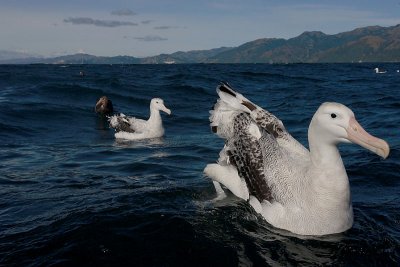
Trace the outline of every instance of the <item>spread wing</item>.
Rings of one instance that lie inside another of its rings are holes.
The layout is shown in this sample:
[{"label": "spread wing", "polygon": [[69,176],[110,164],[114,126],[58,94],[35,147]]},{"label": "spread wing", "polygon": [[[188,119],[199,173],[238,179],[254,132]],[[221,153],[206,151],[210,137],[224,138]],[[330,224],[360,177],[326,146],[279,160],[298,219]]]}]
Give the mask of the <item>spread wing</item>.
[{"label": "spread wing", "polygon": [[272,201],[272,194],[271,189],[267,182],[264,167],[264,156],[262,143],[265,139],[264,135],[269,135],[266,133],[257,132],[257,126],[252,121],[249,115],[245,113],[239,113],[234,119],[233,125],[234,131],[232,138],[228,139],[226,143],[226,153],[229,157],[228,161],[237,168],[239,176],[245,180],[250,194],[256,197],[260,201],[265,200]]},{"label": "spread wing", "polygon": [[221,99],[230,103],[235,102],[232,106],[234,109],[238,109],[246,113],[248,113],[255,123],[262,129],[276,138],[276,140],[281,148],[287,150],[288,154],[294,157],[298,157],[309,156],[309,151],[300,143],[294,138],[291,135],[286,129],[282,121],[278,119],[275,115],[260,107],[249,100],[239,93],[234,91],[228,83],[222,83],[217,87],[217,91]]},{"label": "spread wing", "polygon": [[226,140],[226,145],[223,152],[228,156],[227,163],[236,167],[239,175],[245,181],[251,195],[255,196],[259,201],[266,200],[271,201],[279,197],[282,191],[287,189],[285,184],[288,179],[278,179],[291,176],[296,166],[292,166],[293,158],[298,159],[302,157],[308,158],[308,151],[287,132],[282,122],[275,116],[271,113],[261,108],[250,101],[240,94],[236,92],[226,83],[222,83],[217,89],[218,94],[220,97],[211,113],[210,119],[212,130],[218,135]]}]

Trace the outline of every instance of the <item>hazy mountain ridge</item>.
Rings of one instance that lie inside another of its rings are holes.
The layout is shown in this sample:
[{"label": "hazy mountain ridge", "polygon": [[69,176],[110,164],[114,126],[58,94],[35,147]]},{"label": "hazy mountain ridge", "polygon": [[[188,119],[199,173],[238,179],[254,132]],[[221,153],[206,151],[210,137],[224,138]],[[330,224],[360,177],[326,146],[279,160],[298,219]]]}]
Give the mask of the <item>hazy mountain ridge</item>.
[{"label": "hazy mountain ridge", "polygon": [[388,27],[373,26],[356,29],[352,31],[332,35],[328,35],[317,31],[309,32],[305,32],[298,36],[287,40],[283,39],[261,39],[246,43],[229,51],[220,54],[210,59],[211,62],[218,63],[293,63],[301,62],[306,63],[341,62],[395,62],[400,61],[400,25]]},{"label": "hazy mountain ridge", "polygon": [[180,63],[203,63],[208,61],[208,59],[219,54],[232,49],[228,47],[223,47],[207,50],[195,50],[186,52],[180,51],[170,54],[162,54],[157,56],[151,57],[142,58],[140,63],[147,64],[157,64],[169,62]]},{"label": "hazy mountain ridge", "polygon": [[14,51],[0,50],[0,61],[3,60],[10,60],[17,59],[30,58],[35,57],[35,56],[26,52],[16,51]]},{"label": "hazy mountain ridge", "polygon": [[372,26],[355,29],[351,31],[330,35],[317,31],[305,32],[296,37],[288,39],[276,38],[264,38],[251,41],[237,47],[224,47],[207,50],[196,50],[185,52],[180,51],[170,54],[162,54],[151,57],[139,58],[128,56],[104,57],[85,54],[77,54],[52,58],[26,57],[10,58],[10,53],[6,59],[0,57],[0,64],[26,64],[33,63],[56,64],[144,64],[185,63],[314,63],[355,62],[400,62],[400,24],[390,27]]}]

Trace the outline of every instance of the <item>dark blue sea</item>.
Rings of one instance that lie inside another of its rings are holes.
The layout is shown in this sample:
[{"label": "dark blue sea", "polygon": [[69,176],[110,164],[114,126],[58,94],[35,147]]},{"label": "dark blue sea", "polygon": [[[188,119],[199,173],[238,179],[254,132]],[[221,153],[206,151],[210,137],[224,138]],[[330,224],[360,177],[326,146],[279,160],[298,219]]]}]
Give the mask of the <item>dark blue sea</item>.
[{"label": "dark blue sea", "polygon": [[[0,65],[0,266],[326,266],[400,266],[400,72],[400,64],[364,64],[300,64],[278,65],[263,64],[127,65]],[[353,110],[358,120],[368,132],[387,141],[391,147],[391,153],[386,161],[354,144],[341,145],[340,149],[350,180],[354,213],[354,227],[344,233],[320,237],[301,237],[271,226],[245,202],[230,194],[224,200],[215,200],[216,194],[211,181],[202,172],[206,165],[217,160],[223,141],[211,132],[208,123],[209,110],[217,98],[215,90],[220,81],[226,81],[252,101],[272,112],[281,119],[294,137],[307,146],[307,130],[311,118],[321,102],[332,101],[343,103]],[[162,114],[165,132],[165,137],[151,140],[123,142],[115,140],[113,130],[109,128],[106,120],[95,114],[94,105],[102,94],[113,100],[115,111],[144,118],[149,115],[149,100],[154,97],[163,97],[166,106],[172,110],[172,116]],[[384,74],[377,74],[372,70],[378,66],[389,70]]]}]

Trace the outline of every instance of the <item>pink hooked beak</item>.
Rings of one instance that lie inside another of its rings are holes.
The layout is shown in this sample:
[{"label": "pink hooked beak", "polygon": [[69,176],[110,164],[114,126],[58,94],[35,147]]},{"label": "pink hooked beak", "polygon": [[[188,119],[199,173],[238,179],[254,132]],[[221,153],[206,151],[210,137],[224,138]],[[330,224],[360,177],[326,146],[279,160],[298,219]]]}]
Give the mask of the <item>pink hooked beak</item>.
[{"label": "pink hooked beak", "polygon": [[383,140],[373,136],[366,132],[363,128],[357,121],[353,116],[349,121],[349,125],[346,130],[348,135],[348,139],[352,142],[357,144],[367,149],[384,158],[384,159],[388,157],[390,150],[389,146],[387,142]]}]

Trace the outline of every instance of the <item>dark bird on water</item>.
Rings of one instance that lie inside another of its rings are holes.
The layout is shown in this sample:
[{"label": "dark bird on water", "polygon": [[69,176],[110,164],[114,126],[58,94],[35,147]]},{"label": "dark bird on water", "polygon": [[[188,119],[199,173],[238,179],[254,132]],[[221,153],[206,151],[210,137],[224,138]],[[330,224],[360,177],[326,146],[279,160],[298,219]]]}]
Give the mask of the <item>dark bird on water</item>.
[{"label": "dark bird on water", "polygon": [[113,112],[113,106],[112,101],[105,96],[103,96],[98,99],[98,100],[95,107],[95,112],[102,115],[111,115]]}]

